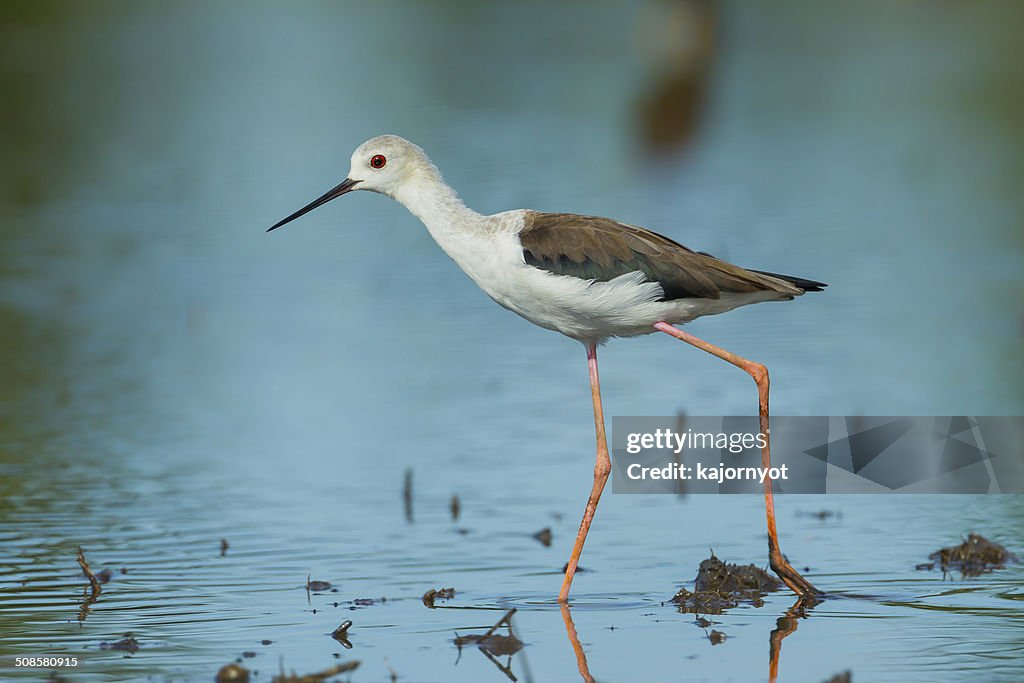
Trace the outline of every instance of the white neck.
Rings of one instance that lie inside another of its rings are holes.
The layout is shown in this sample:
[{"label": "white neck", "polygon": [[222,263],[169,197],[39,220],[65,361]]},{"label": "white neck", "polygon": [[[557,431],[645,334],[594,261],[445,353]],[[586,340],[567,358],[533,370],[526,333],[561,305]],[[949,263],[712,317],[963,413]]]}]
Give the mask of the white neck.
[{"label": "white neck", "polygon": [[424,223],[432,235],[454,228],[460,228],[464,231],[475,226],[482,216],[465,205],[454,190],[439,177],[428,176],[404,182],[395,192],[393,198],[400,202],[414,215]]},{"label": "white neck", "polygon": [[447,254],[462,265],[460,246],[474,236],[482,234],[485,224],[484,217],[464,204],[455,191],[437,173],[430,173],[408,180],[395,190],[393,198],[400,202],[425,225],[431,235]]},{"label": "white neck", "polygon": [[509,299],[502,287],[508,284],[510,271],[523,262],[522,249],[514,231],[515,221],[500,218],[506,214],[482,215],[465,206],[451,187],[446,184],[435,168],[404,181],[389,194],[424,223],[433,238],[443,250],[476,284],[501,305],[508,307]]}]

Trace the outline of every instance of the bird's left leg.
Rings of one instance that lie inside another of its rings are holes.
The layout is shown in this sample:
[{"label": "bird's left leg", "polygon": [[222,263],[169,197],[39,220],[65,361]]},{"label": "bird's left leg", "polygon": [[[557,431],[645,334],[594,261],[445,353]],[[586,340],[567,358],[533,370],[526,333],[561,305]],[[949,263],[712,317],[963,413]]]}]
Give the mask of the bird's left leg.
[{"label": "bird's left leg", "polygon": [[[758,389],[760,430],[765,438],[762,454],[762,467],[771,468],[768,400],[769,396],[769,377],[767,369],[764,365],[750,361],[691,335],[665,322],[654,323],[655,328],[724,360],[746,371],[754,380]],[[795,569],[787,561],[780,550],[776,526],[771,479],[765,478],[764,489],[768,534],[770,566],[786,585],[799,595],[813,595],[821,593]]]},{"label": "bird's left leg", "polygon": [[593,487],[587,503],[581,525],[568,564],[558,600],[562,603],[567,602],[568,595],[585,541],[587,535],[595,514],[597,505],[611,469],[611,464],[607,445],[597,366],[597,343],[588,343],[586,347],[595,423],[597,443],[597,457],[595,466]]}]

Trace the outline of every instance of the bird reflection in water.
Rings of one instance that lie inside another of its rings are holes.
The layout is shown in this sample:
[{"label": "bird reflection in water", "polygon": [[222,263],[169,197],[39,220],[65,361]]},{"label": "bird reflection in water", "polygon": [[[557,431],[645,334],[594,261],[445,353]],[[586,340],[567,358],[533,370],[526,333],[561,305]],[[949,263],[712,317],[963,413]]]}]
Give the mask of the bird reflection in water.
[{"label": "bird reflection in water", "polygon": [[[773,683],[777,682],[779,665],[783,640],[796,631],[800,619],[806,619],[811,609],[822,601],[812,596],[801,596],[796,601],[782,616],[778,618],[776,628],[772,630],[769,636],[770,649],[768,682]],[[585,683],[594,683],[595,679],[590,672],[586,655],[578,636],[569,605],[562,603],[560,607],[568,638],[575,656],[580,674]]]}]

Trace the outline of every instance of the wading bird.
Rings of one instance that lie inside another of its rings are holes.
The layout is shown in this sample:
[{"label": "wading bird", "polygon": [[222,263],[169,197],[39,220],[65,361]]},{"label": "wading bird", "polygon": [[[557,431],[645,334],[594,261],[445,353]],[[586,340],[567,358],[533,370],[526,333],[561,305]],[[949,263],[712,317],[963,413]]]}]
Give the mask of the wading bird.
[{"label": "wading bird", "polygon": [[[768,413],[769,377],[765,366],[738,356],[678,329],[675,325],[757,302],[789,300],[808,291],[821,291],[825,284],[801,278],[745,269],[683,246],[662,235],[608,218],[520,209],[484,216],[465,206],[420,147],[398,136],[386,135],[369,139],[353,152],[348,178],[317,199],[267,229],[273,230],[352,190],[369,190],[395,199],[421,220],[435,241],[482,290],[496,302],[533,323],[580,341],[586,347],[597,440],[597,454],[593,485],[560,591],[559,602],[566,602],[582,549],[611,468],[601,401],[596,348],[609,338],[637,336],[661,331],[727,361],[751,375],[757,385],[761,434],[769,435]],[[764,482],[770,565],[790,589],[804,596],[818,591],[789,564],[779,548],[770,478]],[[766,438],[762,453],[762,467],[770,468],[770,445]]]}]

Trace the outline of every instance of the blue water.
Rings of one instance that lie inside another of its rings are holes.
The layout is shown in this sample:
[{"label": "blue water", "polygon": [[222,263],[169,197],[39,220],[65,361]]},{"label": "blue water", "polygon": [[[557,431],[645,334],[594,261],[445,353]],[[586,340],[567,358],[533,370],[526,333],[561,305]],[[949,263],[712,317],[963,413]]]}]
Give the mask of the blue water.
[{"label": "blue water", "polygon": [[[0,196],[0,677],[42,678],[48,671],[13,669],[13,656],[78,655],[73,681],[206,680],[238,656],[266,682],[281,665],[305,674],[358,658],[353,680],[453,681],[508,680],[480,652],[454,647],[454,636],[483,631],[511,607],[524,649],[510,660],[519,680],[578,680],[579,664],[554,597],[591,482],[593,435],[583,348],[501,310],[476,290],[399,205],[366,193],[346,197],[269,236],[263,229],[342,180],[352,148],[374,133],[397,132],[423,145],[470,206],[487,213],[520,206],[616,216],[743,265],[829,281],[827,292],[697,321],[691,332],[769,365],[775,414],[1020,414],[1024,412],[1021,181],[1020,8],[925,2],[827,6],[794,0],[768,9],[730,2],[689,20],[714,35],[690,137],[651,151],[640,105],[681,69],[669,6],[640,3],[452,3],[160,4],[65,3],[4,9],[0,58],[9,146]],[[856,681],[1016,681],[1022,668],[1020,565],[970,580],[913,570],[931,552],[975,530],[1019,552],[1024,548],[1024,502],[1012,496],[778,497],[782,549],[813,582],[831,593],[782,643],[778,680],[815,683],[850,668]],[[574,588],[571,617],[596,680],[767,680],[770,635],[794,600],[784,592],[713,619],[728,640],[718,645],[667,601],[710,552],[730,561],[766,563],[763,507],[758,497],[614,496],[601,503]],[[607,415],[742,414],[757,408],[749,377],[667,337],[612,343],[600,353]],[[82,577],[74,560],[77,547],[115,576],[81,620]],[[442,609],[428,610],[419,599],[427,589],[449,586],[458,592]],[[98,647],[130,631],[142,645],[133,657]],[[413,522],[406,521],[400,491],[405,469],[413,469]],[[339,592],[306,597],[306,576],[332,582]],[[345,619],[352,619],[350,651],[327,635]],[[530,537],[545,526],[554,532],[551,548]],[[457,523],[447,510],[453,493],[462,501]],[[808,514],[823,509],[842,513],[822,523]],[[387,597],[352,611],[350,600]]]}]

